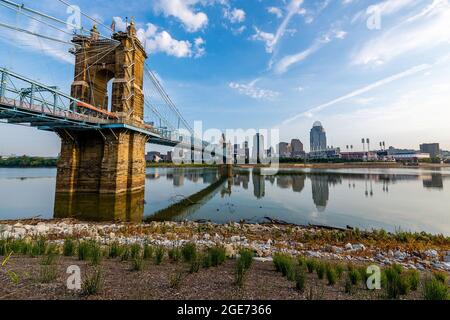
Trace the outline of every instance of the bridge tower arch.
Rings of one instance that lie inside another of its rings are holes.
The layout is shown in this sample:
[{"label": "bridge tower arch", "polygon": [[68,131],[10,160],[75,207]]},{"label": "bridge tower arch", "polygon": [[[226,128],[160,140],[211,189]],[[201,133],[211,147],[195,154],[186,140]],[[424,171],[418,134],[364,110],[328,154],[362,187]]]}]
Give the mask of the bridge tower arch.
[{"label": "bridge tower arch", "polygon": [[[143,192],[145,183],[145,145],[148,138],[144,130],[144,99],[143,88],[144,66],[147,56],[144,48],[137,37],[135,25],[131,23],[125,32],[115,32],[111,39],[101,39],[95,26],[91,29],[91,36],[75,36],[72,41],[77,45],[73,53],[75,57],[75,69],[74,80],[71,87],[71,95],[85,103],[108,112],[108,104],[111,104],[111,111],[114,116],[110,124],[99,129],[86,129],[64,128],[55,130],[61,139],[61,150],[57,170],[56,196],[67,200],[61,202],[55,201],[55,216],[67,216],[73,211],[71,198],[74,194],[105,195],[116,195],[133,192]],[[108,95],[108,83],[112,80],[112,94]],[[112,100],[108,102],[110,95]]]}]

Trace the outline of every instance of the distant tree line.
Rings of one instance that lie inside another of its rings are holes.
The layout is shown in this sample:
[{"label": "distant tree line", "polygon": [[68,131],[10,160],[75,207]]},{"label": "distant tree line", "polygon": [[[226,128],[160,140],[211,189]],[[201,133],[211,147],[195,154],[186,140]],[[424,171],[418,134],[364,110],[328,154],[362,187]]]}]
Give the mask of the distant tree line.
[{"label": "distant tree line", "polygon": [[0,167],[56,167],[58,158],[29,157],[31,156],[20,156],[18,157],[0,158]]}]

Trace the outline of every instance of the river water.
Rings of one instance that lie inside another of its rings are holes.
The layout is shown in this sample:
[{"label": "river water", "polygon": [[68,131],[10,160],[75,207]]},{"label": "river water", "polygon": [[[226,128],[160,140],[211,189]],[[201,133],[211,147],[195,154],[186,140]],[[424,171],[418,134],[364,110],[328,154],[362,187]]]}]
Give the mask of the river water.
[{"label": "river water", "polygon": [[[350,226],[364,229],[381,228],[391,231],[397,230],[424,231],[450,235],[450,172],[448,168],[439,170],[409,169],[366,169],[310,170],[300,171],[286,170],[275,176],[254,173],[250,170],[236,170],[234,178],[221,180],[216,170],[208,168],[148,168],[146,178],[146,187],[141,204],[144,218],[150,220],[209,220],[219,223],[233,221],[262,222],[267,217],[297,224],[309,224],[342,227]],[[13,219],[33,217],[52,218],[55,205],[55,189],[56,169],[10,169],[0,168],[0,219]],[[180,208],[172,205],[184,199],[184,205]],[[197,195],[190,200],[185,197]]]}]

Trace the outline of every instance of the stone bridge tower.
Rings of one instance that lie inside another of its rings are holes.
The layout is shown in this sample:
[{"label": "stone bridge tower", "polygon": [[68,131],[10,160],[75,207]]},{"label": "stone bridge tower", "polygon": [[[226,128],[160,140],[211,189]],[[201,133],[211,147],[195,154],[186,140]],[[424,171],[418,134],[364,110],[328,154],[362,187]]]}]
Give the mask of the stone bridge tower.
[{"label": "stone bridge tower", "polygon": [[[93,129],[77,130],[68,128],[57,132],[61,140],[61,150],[57,170],[56,195],[61,194],[71,199],[70,194],[88,194],[92,197],[98,195],[115,195],[143,191],[145,182],[145,145],[147,137],[143,130],[144,98],[143,90],[144,62],[147,57],[144,49],[137,37],[134,23],[131,23],[125,32],[117,32],[109,39],[101,39],[95,25],[91,31],[90,37],[77,36],[72,40],[77,46],[75,52],[75,75],[71,90],[72,96],[92,106],[110,112],[113,116],[110,123],[97,130]],[[64,203],[64,207],[55,202],[55,215],[65,215],[61,212],[70,211],[71,203]]]}]

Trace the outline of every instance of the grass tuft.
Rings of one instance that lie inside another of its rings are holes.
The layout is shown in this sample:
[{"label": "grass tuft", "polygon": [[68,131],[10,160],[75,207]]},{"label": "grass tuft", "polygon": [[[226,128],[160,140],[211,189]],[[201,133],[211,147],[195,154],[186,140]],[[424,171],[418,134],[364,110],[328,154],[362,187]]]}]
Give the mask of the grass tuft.
[{"label": "grass tuft", "polygon": [[99,268],[95,268],[92,274],[87,276],[83,282],[82,287],[82,294],[87,296],[94,295],[98,294],[101,290],[103,287],[104,281],[101,269]]},{"label": "grass tuft", "polygon": [[72,239],[68,238],[64,240],[63,249],[63,255],[67,257],[73,256],[75,253],[75,243]]},{"label": "grass tuft", "polygon": [[154,259],[156,265],[160,265],[162,263],[165,253],[165,248],[163,246],[159,246],[157,247],[156,247]]},{"label": "grass tuft", "polygon": [[423,290],[423,298],[426,300],[431,300],[435,301],[440,300],[446,300],[450,299],[447,285],[434,277],[429,277],[424,280],[422,284]]},{"label": "grass tuft", "polygon": [[185,262],[190,263],[195,260],[197,259],[197,248],[195,243],[191,243],[191,242],[183,245],[181,249],[181,253]]}]

